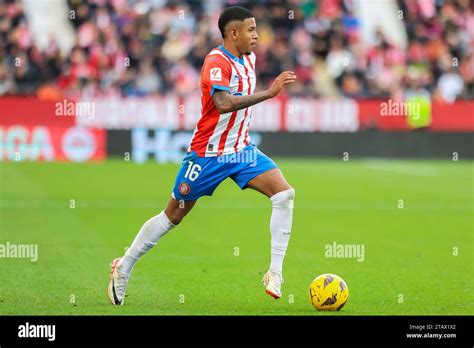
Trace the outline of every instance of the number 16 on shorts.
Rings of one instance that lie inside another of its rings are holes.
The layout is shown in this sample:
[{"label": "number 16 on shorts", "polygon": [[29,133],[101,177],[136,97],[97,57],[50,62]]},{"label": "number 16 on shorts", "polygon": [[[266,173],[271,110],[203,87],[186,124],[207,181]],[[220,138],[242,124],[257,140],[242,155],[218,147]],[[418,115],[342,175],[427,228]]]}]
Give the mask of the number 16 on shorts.
[{"label": "number 16 on shorts", "polygon": [[200,174],[202,169],[200,165],[198,164],[194,164],[193,161],[189,161],[187,170],[184,176],[186,178],[193,182],[198,178]]}]

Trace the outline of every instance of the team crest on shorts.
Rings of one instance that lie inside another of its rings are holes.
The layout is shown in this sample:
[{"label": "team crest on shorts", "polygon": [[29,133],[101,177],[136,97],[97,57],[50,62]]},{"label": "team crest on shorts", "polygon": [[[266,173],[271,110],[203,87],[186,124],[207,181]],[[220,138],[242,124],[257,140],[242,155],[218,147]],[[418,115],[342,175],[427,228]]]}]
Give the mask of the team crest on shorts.
[{"label": "team crest on shorts", "polygon": [[186,182],[182,182],[179,186],[179,191],[181,195],[186,195],[190,193],[190,187]]}]

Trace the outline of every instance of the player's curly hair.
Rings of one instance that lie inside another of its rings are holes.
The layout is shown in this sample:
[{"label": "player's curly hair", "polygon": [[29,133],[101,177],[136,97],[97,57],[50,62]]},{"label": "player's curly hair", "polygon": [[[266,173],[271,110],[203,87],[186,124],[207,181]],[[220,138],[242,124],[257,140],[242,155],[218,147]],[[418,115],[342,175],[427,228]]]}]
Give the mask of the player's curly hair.
[{"label": "player's curly hair", "polygon": [[232,6],[227,8],[219,15],[218,26],[220,31],[223,38],[225,38],[225,28],[228,23],[234,20],[242,21],[248,18],[254,17],[251,11],[243,7],[237,6]]}]

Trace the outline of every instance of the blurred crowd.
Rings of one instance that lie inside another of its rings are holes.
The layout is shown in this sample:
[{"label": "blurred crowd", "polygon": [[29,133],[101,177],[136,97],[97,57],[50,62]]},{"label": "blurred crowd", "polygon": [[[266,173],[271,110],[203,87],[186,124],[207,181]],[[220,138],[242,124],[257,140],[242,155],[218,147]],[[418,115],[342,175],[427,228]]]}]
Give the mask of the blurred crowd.
[{"label": "blurred crowd", "polygon": [[204,58],[208,52],[223,41],[216,23],[220,12],[227,5],[241,5],[250,9],[256,17],[259,40],[256,52],[258,87],[265,88],[282,70],[294,70],[299,80],[287,91],[292,95],[323,97],[345,96],[363,98],[398,96],[415,91],[427,94],[431,99],[447,102],[474,97],[474,3],[469,0],[397,0],[408,41],[406,48],[402,48],[389,41],[382,29],[375,33],[377,40],[375,45],[366,48],[361,38],[360,20],[355,15],[355,6],[352,0],[290,1],[239,1],[235,0],[181,1],[154,0],[147,2],[132,0],[96,0],[82,1],[68,0],[69,11],[75,15],[69,20],[74,29],[75,42],[69,54],[62,54],[54,40],[44,49],[40,50],[36,45],[21,1],[0,1],[0,95],[13,94],[35,94],[46,98],[100,95],[142,96],[171,93],[183,95],[199,91],[200,72]]}]

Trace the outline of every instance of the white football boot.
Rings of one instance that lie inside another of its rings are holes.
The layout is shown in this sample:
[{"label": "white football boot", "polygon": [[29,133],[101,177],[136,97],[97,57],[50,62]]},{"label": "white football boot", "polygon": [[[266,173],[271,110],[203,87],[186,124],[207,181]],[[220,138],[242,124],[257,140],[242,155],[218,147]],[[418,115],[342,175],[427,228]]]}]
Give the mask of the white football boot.
[{"label": "white football boot", "polygon": [[129,277],[119,271],[117,266],[121,258],[116,258],[111,262],[110,282],[108,288],[108,296],[110,301],[112,305],[123,305],[124,303],[126,288],[128,283]]},{"label": "white football boot", "polygon": [[269,271],[267,272],[266,272],[262,280],[263,284],[266,286],[266,293],[275,299],[279,299],[282,295],[281,290],[281,285],[284,281],[282,275],[277,273],[273,273]]}]

